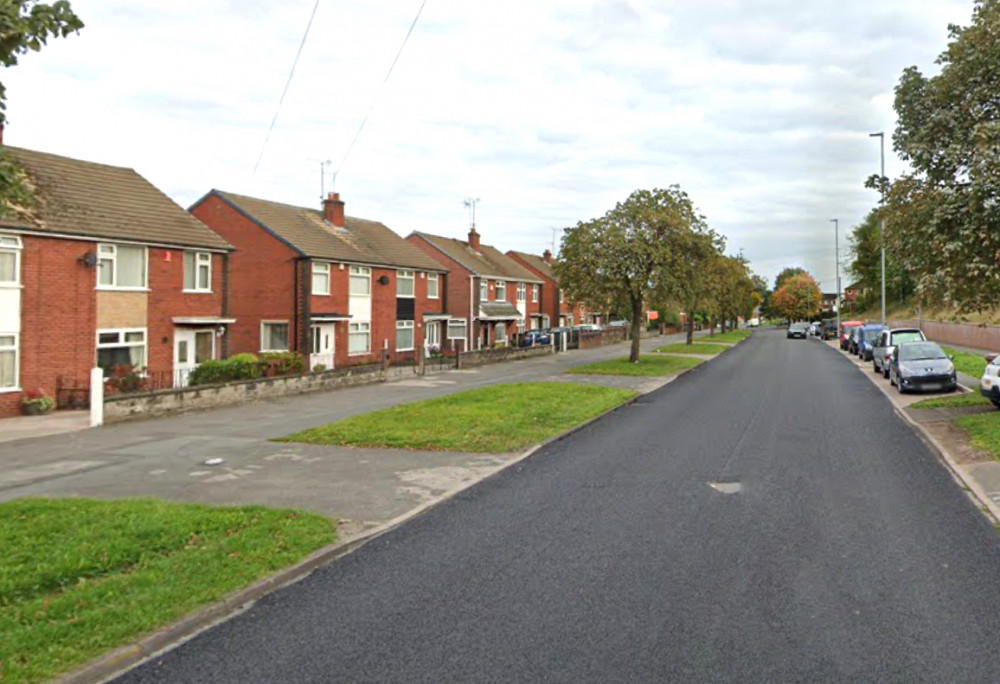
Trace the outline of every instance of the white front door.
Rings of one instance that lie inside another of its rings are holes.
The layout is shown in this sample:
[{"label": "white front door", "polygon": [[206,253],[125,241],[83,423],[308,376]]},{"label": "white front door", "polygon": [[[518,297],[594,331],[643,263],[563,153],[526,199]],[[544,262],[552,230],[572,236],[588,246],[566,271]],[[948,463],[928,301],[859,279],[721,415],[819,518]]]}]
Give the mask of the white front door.
[{"label": "white front door", "polygon": [[441,340],[441,323],[434,321],[425,323],[425,349],[429,350],[433,348],[438,349],[440,348]]},{"label": "white front door", "polygon": [[311,326],[311,343],[310,370],[321,364],[327,370],[334,368],[335,330],[335,323],[324,323]]},{"label": "white front door", "polygon": [[187,386],[190,373],[201,363],[215,357],[215,335],[214,330],[199,330],[175,329],[174,368],[174,387],[181,387]]}]

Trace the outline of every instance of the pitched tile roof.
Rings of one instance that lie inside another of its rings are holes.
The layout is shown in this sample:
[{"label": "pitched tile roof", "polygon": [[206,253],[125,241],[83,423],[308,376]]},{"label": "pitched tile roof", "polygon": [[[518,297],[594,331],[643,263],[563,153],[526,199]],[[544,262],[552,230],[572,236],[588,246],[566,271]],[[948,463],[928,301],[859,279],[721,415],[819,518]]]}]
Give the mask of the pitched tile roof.
[{"label": "pitched tile roof", "polygon": [[345,216],[345,228],[338,228],[326,221],[321,210],[307,208],[254,198],[221,191],[213,190],[220,197],[308,257],[344,262],[409,268],[432,271],[446,271],[440,263],[428,256],[380,222]]},{"label": "pitched tile roof", "polygon": [[232,249],[228,243],[132,169],[85,161],[4,145],[3,150],[27,171],[35,189],[36,203],[31,209],[30,218],[0,219],[0,225],[46,232],[116,240],[128,240],[146,243],[221,249]]},{"label": "pitched tile roof", "polygon": [[513,280],[536,283],[542,283],[538,276],[491,246],[481,244],[479,254],[471,249],[465,241],[418,232],[413,233],[420,236],[447,256],[479,276],[501,277]]},{"label": "pitched tile roof", "polygon": [[516,254],[519,257],[533,269],[551,280],[557,280],[551,265],[541,256],[512,250],[508,253]]}]

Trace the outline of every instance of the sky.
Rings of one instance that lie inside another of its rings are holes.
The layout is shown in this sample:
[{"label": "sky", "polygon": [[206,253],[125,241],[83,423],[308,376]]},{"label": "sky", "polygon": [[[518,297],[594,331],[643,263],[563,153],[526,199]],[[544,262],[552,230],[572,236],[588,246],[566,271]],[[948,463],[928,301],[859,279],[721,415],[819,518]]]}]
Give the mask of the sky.
[{"label": "sky", "polygon": [[[969,24],[973,0],[617,0],[510,0],[500,3],[428,0],[389,78],[384,78],[424,0],[282,0],[71,0],[86,27],[77,35],[53,41],[0,75],[8,94],[7,144],[134,168],[185,208],[214,188],[318,209],[322,190],[340,192],[348,215],[382,221],[404,237],[414,229],[463,239],[471,219],[463,200],[476,198],[476,223],[484,244],[541,254],[565,228],[602,215],[637,189],[679,185],[727,242],[727,253],[742,252],[769,282],[784,266],[802,266],[816,276],[825,292],[835,290],[834,223],[839,222],[843,259],[848,233],[879,200],[863,181],[879,171],[879,142],[868,133],[886,131],[886,174],[894,177],[906,169],[892,152],[893,90],[904,67],[915,65],[929,75],[947,42],[948,23]],[[315,5],[316,12],[283,104],[277,105]]]}]

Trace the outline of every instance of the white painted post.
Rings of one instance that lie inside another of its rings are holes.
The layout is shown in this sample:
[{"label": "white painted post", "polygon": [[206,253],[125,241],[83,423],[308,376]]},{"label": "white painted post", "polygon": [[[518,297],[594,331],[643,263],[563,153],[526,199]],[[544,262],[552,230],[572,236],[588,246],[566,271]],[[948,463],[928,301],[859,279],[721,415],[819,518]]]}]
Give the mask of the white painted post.
[{"label": "white painted post", "polygon": [[97,367],[92,369],[90,375],[90,426],[95,427],[103,424],[104,412],[104,372],[102,368]]}]

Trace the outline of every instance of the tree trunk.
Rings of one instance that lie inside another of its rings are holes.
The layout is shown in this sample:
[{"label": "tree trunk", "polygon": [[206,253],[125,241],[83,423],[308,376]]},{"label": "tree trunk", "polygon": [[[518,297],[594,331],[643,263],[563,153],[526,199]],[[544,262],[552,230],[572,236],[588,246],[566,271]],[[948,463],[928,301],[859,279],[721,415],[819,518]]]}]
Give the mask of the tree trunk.
[{"label": "tree trunk", "polygon": [[641,336],[642,312],[642,298],[632,299],[631,341],[630,354],[629,359],[630,363],[636,363],[639,361]]},{"label": "tree trunk", "polygon": [[689,314],[687,321],[687,333],[686,344],[690,345],[693,344],[694,322],[694,316]]}]

